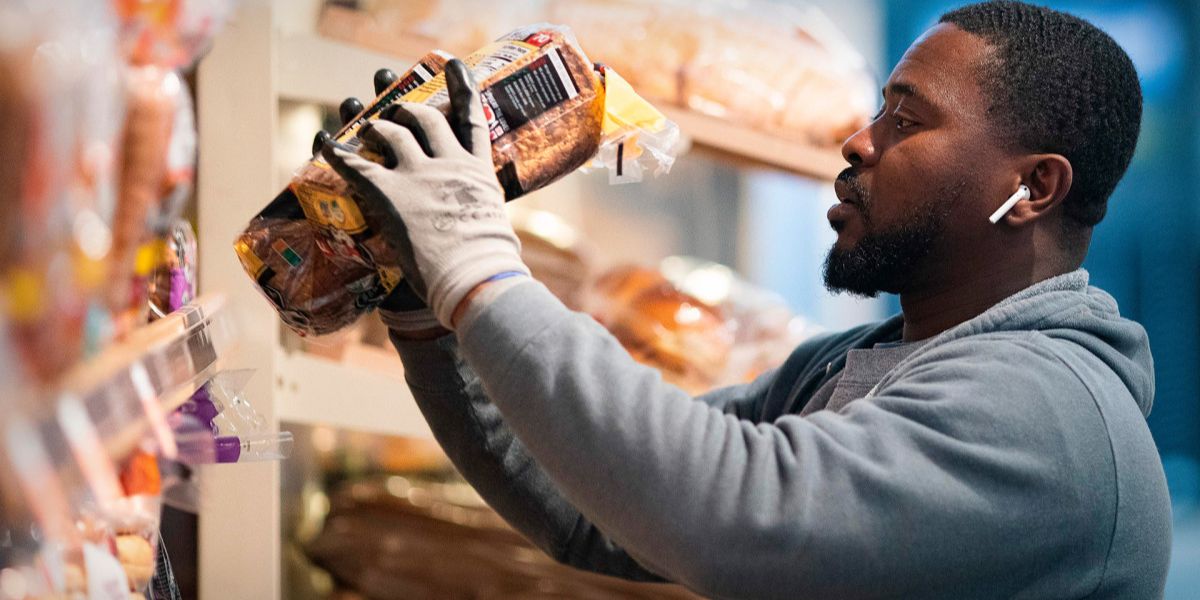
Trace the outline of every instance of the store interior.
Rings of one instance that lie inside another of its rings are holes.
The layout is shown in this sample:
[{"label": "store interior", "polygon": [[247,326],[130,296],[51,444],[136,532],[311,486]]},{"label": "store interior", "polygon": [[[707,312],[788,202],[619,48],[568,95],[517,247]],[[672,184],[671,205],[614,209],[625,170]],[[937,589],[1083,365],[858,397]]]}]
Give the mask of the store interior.
[{"label": "store interior", "polygon": [[[843,161],[839,144],[876,112],[879,85],[913,39],[959,2],[936,0],[533,0],[499,3],[482,0],[73,0],[46,6],[31,1],[0,4],[0,75],[0,115],[15,125],[0,134],[0,215],[0,378],[6,385],[0,422],[0,600],[47,598],[265,598],[356,600],[402,598],[695,598],[684,587],[632,583],[577,571],[554,562],[505,523],[454,470],[434,439],[405,383],[404,370],[375,311],[388,269],[359,261],[336,276],[370,282],[336,314],[319,286],[277,281],[280,266],[344,259],[337,241],[361,250],[370,243],[347,229],[314,242],[310,196],[284,193],[310,183],[314,134],[343,130],[346,97],[373,103],[377,69],[413,74],[437,48],[461,57],[531,23],[564,26],[589,60],[606,64],[607,97],[629,100],[623,111],[604,105],[606,128],[580,163],[507,204],[527,265],[566,306],[591,314],[636,358],[692,394],[747,381],[780,364],[794,346],[813,336],[882,319],[900,310],[897,298],[831,294],[822,285],[822,260],[836,236],[825,217]],[[1166,598],[1190,599],[1200,587],[1200,181],[1200,110],[1190,95],[1200,89],[1200,6],[1180,0],[1047,2],[1098,23],[1129,52],[1143,82],[1145,113],[1138,152],[1097,230],[1085,268],[1151,336],[1157,393],[1149,422],[1171,489],[1175,536]],[[285,199],[303,233],[267,237]]]}]

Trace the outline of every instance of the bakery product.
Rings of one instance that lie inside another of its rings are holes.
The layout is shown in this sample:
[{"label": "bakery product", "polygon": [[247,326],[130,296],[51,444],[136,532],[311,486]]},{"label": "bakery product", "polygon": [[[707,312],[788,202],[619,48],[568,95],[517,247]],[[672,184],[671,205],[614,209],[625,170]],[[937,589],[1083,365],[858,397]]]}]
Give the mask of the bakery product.
[{"label": "bakery product", "polygon": [[391,288],[380,279],[379,272],[365,261],[351,239],[322,231],[306,220],[258,218],[237,239],[234,247],[245,270],[276,309],[285,323],[302,334],[323,335],[341,329],[382,300]]},{"label": "bakery product", "polygon": [[695,395],[707,392],[723,378],[733,345],[733,334],[720,312],[667,283],[648,286],[637,293],[628,304],[618,307],[608,328],[637,361],[659,368],[666,380]]},{"label": "bakery product", "polygon": [[144,302],[139,300],[142,290],[131,290],[138,248],[147,235],[147,219],[159,202],[167,174],[167,150],[175,115],[179,91],[177,76],[171,71],[154,66],[144,66],[131,69],[128,76],[128,102],[121,150],[119,194],[112,225],[111,265],[107,301],[114,312],[126,311],[135,305],[138,311],[144,310]]},{"label": "bakery product", "polygon": [[656,269],[634,265],[625,265],[609,270],[595,280],[589,291],[584,309],[605,327],[611,327],[619,314],[627,308],[639,294],[649,288],[670,284],[661,272]]},{"label": "bakery product", "polygon": [[149,541],[140,535],[130,534],[117,536],[115,541],[118,559],[126,574],[132,590],[142,590],[149,582],[153,575],[155,564],[155,557],[154,550]]},{"label": "bakery product", "polygon": [[[395,215],[391,206],[378,206],[352,197],[346,184],[319,155],[299,170],[288,187],[254,219],[235,245],[246,270],[280,312],[285,322],[304,335],[328,333],[352,323],[358,316],[376,306],[400,280],[398,249],[380,233]],[[596,153],[601,142],[604,113],[604,89],[599,75],[565,28],[542,25],[517,30],[463,59],[479,84],[490,130],[496,174],[508,200],[536,190],[585,165]],[[356,135],[364,122],[377,118],[382,108],[400,99],[449,110],[449,98],[442,70],[448,55],[432,52],[373,102],[360,116],[336,135],[337,142],[373,158]],[[287,223],[305,218],[313,235],[358,262],[316,259],[303,269],[277,261],[269,251],[276,242],[274,228],[287,228],[285,244],[298,254],[312,244],[298,239],[305,227]],[[372,282],[361,266],[374,269],[376,276]]]}]

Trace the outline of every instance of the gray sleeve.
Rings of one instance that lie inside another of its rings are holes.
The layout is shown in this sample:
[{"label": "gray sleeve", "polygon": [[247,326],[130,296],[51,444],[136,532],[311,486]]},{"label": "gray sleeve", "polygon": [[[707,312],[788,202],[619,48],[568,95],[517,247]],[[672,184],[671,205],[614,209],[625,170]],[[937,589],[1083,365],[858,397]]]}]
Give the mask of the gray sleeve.
[{"label": "gray sleeve", "polygon": [[697,400],[724,412],[748,420],[756,420],[769,391],[777,376],[779,370],[772,370],[758,376],[753,382],[717,389],[697,397]]},{"label": "gray sleeve", "polygon": [[545,473],[528,454],[523,445],[505,425],[498,410],[489,402],[477,377],[459,357],[453,335],[430,341],[407,341],[392,335],[392,341],[404,363],[407,382],[436,439],[458,469],[483,497],[506,521],[554,559],[582,569],[638,581],[663,581],[660,577],[644,569],[565,500]]},{"label": "gray sleeve", "polygon": [[509,290],[458,328],[461,350],[506,422],[569,501],[642,564],[669,579],[714,597],[1084,597],[1097,585],[1109,540],[1092,536],[1112,514],[1111,452],[1087,389],[1049,353],[1030,344],[999,342],[977,346],[949,344],[932,351],[876,396],[854,402],[843,413],[819,412],[810,417],[784,416],[771,423],[752,423],[693,399],[636,363],[592,320],[567,310],[538,283],[528,282]]}]

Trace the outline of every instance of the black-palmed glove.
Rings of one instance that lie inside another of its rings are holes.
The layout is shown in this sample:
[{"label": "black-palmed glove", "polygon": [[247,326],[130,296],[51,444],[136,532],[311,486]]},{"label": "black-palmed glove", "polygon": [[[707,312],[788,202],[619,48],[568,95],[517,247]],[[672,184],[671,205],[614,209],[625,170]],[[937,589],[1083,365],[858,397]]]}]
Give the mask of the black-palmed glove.
[{"label": "black-palmed glove", "polygon": [[364,201],[394,208],[398,220],[388,231],[401,251],[400,267],[415,292],[425,300],[443,326],[453,329],[453,314],[467,295],[482,283],[513,274],[527,276],[530,272],[520,258],[520,244],[504,209],[504,195],[494,173],[489,133],[478,90],[466,66],[457,59],[449,61],[444,69],[451,106],[449,119],[436,109],[420,104],[400,102],[384,110],[381,119],[364,126],[358,136],[385,159],[381,165],[329,143],[320,150],[327,161],[348,183],[353,193]]},{"label": "black-palmed glove", "polygon": [[[426,304],[412,289],[406,280],[401,280],[397,286],[379,306],[379,315],[384,324],[390,329],[408,337],[436,337],[449,332],[440,325],[430,308]],[[348,97],[339,105],[338,114],[343,126],[353,121],[366,108],[358,98]],[[390,69],[382,68],[375,72],[373,80],[376,96],[380,95],[398,79],[398,75]],[[318,153],[333,138],[330,133],[322,130],[315,135],[312,148],[314,154]]]}]

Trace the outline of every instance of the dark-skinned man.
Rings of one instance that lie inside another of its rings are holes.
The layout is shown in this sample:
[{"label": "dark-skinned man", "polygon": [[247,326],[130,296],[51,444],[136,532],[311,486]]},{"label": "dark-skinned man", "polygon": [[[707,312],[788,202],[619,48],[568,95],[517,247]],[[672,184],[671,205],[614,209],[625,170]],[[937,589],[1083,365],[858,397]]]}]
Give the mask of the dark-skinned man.
[{"label": "dark-skinned man", "polygon": [[635,580],[676,582],[714,598],[1154,598],[1162,595],[1170,548],[1170,509],[1163,471],[1145,420],[1153,399],[1152,363],[1146,335],[1079,269],[1109,196],[1132,159],[1141,121],[1141,90],[1132,63],[1111,37],[1076,17],[1017,2],[988,2],[949,12],[909,48],[886,82],[880,114],[842,147],[849,166],[836,181],[838,203],[828,214],[838,236],[826,262],[826,286],[859,294],[898,293],[903,311],[892,319],[805,342],[781,367],[751,383],[692,398],[635,362],[589,317],[568,311],[529,275],[503,212],[478,96],[461,62],[446,67],[453,105],[449,118],[420,105],[400,105],[362,135],[389,159],[385,167],[327,145],[321,150],[362,200],[394,206],[400,246],[413,248],[403,270],[413,289],[388,300],[382,314],[405,365],[407,381],[440,443],[465,476],[500,514],[553,557],[576,567]]}]

